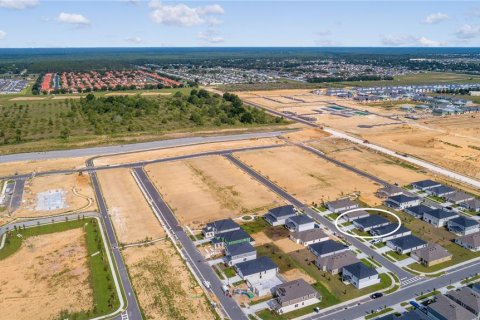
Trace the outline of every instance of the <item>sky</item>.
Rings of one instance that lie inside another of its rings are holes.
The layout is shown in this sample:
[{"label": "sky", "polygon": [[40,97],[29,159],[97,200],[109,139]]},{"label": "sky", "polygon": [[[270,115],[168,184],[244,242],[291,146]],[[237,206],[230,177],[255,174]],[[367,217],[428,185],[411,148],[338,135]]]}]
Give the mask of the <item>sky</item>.
[{"label": "sky", "polygon": [[61,47],[200,47],[207,46],[230,47],[268,47],[273,46],[304,47],[352,46],[407,47],[480,47],[480,1],[312,1],[229,1],[224,0],[211,2],[199,1],[119,0],[98,1],[88,0],[0,0],[0,48]]}]

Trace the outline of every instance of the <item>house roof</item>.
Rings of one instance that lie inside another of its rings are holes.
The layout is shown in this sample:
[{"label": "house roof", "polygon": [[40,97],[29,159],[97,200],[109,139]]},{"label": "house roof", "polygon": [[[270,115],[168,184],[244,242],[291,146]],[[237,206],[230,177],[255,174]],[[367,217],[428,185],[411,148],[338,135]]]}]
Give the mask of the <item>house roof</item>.
[{"label": "house roof", "polygon": [[438,295],[435,302],[431,303],[427,308],[435,311],[441,315],[445,318],[451,320],[472,320],[476,318],[476,316],[461,306],[457,303],[450,299],[449,299],[443,295]]},{"label": "house roof", "polygon": [[470,200],[469,200],[463,203],[462,206],[464,206],[470,209],[477,210],[480,208],[480,200],[475,198],[476,199]]},{"label": "house roof", "polygon": [[449,223],[454,223],[459,225],[465,228],[472,227],[479,225],[479,224],[476,220],[463,216],[459,216],[455,218],[450,220]]},{"label": "house roof", "polygon": [[358,262],[350,265],[348,265],[343,268],[344,272],[347,271],[359,279],[367,278],[376,275],[378,275],[378,273],[374,268],[367,266],[363,263],[362,262]]},{"label": "house roof", "polygon": [[453,217],[458,215],[458,214],[452,211],[448,211],[444,209],[435,209],[425,213],[426,214],[427,214],[438,219],[443,219]]},{"label": "house roof", "polygon": [[385,187],[379,189],[378,192],[384,193],[390,196],[391,195],[399,193],[404,193],[405,191],[405,190],[398,186],[394,185],[389,185]]},{"label": "house roof", "polygon": [[226,251],[227,251],[229,255],[234,256],[252,252],[256,252],[256,249],[248,242],[243,242],[241,243],[229,245],[226,247]]},{"label": "house roof", "polygon": [[452,291],[447,292],[447,296],[451,297],[454,301],[458,302],[461,301],[463,305],[467,306],[477,314],[480,313],[480,293],[475,291],[468,287],[462,287],[462,288]]},{"label": "house roof", "polygon": [[275,289],[277,295],[277,299],[279,299],[281,303],[286,302],[297,299],[314,294],[318,292],[303,279],[301,278],[292,281],[286,282],[282,284],[277,286]]},{"label": "house roof", "polygon": [[298,225],[307,224],[315,221],[306,215],[297,215],[289,218],[288,217],[287,224],[289,220],[297,224]]},{"label": "house roof", "polygon": [[426,244],[426,242],[419,238],[415,236],[411,235],[406,236],[390,240],[389,241],[395,245],[395,246],[400,248],[403,250],[414,248]]},{"label": "house roof", "polygon": [[449,194],[445,195],[445,199],[448,201],[452,202],[465,201],[471,199],[473,199],[473,196],[462,191],[456,191],[456,192]]},{"label": "house roof", "polygon": [[247,233],[242,229],[237,229],[239,230],[235,230],[226,232],[219,234],[215,237],[215,239],[224,241],[225,242],[231,242],[249,238],[250,239],[251,239],[250,235]]},{"label": "house roof", "polygon": [[224,230],[228,230],[236,228],[240,228],[240,226],[235,222],[231,219],[221,219],[223,220],[218,220],[207,224],[204,230],[213,229],[213,228],[220,232]]},{"label": "house roof", "polygon": [[418,257],[428,262],[434,261],[445,258],[451,256],[451,254],[445,249],[439,245],[437,244],[429,244],[425,247],[414,251],[414,254]]},{"label": "house roof", "polygon": [[293,237],[302,241],[303,242],[307,242],[323,238],[328,237],[328,235],[318,228],[313,228],[315,229],[306,230],[294,233]]},{"label": "house roof", "polygon": [[456,239],[459,240],[466,244],[467,244],[475,248],[480,247],[480,232],[476,232],[478,233],[475,233],[459,237],[459,238]]},{"label": "house roof", "polygon": [[423,180],[411,183],[413,184],[411,185],[417,186],[421,188],[425,188],[432,187],[440,185],[440,183],[438,183],[432,180],[426,179],[428,180]]},{"label": "house roof", "polygon": [[418,215],[422,215],[427,212],[434,210],[434,209],[425,205],[421,204],[420,205],[414,206],[406,209],[406,211],[411,212],[414,214]]},{"label": "house roof", "polygon": [[234,266],[241,272],[243,276],[247,276],[274,269],[278,268],[278,267],[270,258],[263,256],[256,259],[251,260],[239,263]]},{"label": "house roof", "polygon": [[397,318],[395,319],[398,320],[430,320],[430,318],[424,313],[417,309],[414,309],[403,314]]},{"label": "house roof", "polygon": [[320,267],[325,267],[329,270],[335,270],[360,261],[356,257],[355,253],[349,250],[343,252],[337,253],[326,257],[318,258],[317,261],[317,265]]},{"label": "house roof", "polygon": [[333,201],[327,202],[326,205],[335,209],[341,209],[341,208],[354,206],[358,207],[358,203],[351,200],[347,198],[343,198],[345,199],[341,199]]},{"label": "house roof", "polygon": [[393,201],[397,203],[407,203],[412,201],[420,199],[417,197],[413,197],[402,194],[399,195],[393,196],[388,198],[389,201]]},{"label": "house roof", "polygon": [[[392,223],[387,225],[375,228],[370,230],[370,233],[378,236],[382,236],[388,234],[392,232],[398,227],[398,223]],[[401,225],[399,229],[392,234],[390,235],[393,235],[405,233],[410,231],[409,229]]]},{"label": "house roof", "polygon": [[370,215],[370,216],[363,218],[358,219],[354,221],[354,224],[357,225],[361,226],[362,228],[366,228],[376,226],[387,223],[390,221],[388,219],[378,215]]},{"label": "house roof", "polygon": [[310,249],[314,251],[319,255],[336,252],[344,250],[348,248],[349,247],[341,243],[332,240],[328,240],[326,241],[325,241],[309,245]]},{"label": "house roof", "polygon": [[293,205],[284,205],[286,206],[282,206],[270,209],[269,212],[270,215],[276,218],[283,217],[296,214],[295,210]]},{"label": "house roof", "polygon": [[345,218],[351,219],[355,218],[368,216],[370,214],[366,211],[364,210],[360,210],[358,211],[351,212],[349,213],[344,215]]},{"label": "house roof", "polygon": [[447,186],[441,185],[442,186],[435,187],[430,189],[429,191],[434,194],[440,194],[451,193],[455,192],[455,189],[451,188]]}]

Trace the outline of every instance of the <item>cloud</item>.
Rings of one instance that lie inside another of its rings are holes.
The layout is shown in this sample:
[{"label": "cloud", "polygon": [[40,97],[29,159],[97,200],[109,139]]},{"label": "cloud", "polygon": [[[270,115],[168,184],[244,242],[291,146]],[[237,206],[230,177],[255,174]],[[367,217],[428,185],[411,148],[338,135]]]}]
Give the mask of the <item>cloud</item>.
[{"label": "cloud", "polygon": [[210,44],[216,44],[224,42],[224,38],[222,37],[218,31],[210,29],[207,30],[202,32],[199,32],[197,36],[197,37],[205,43]]},{"label": "cloud", "polygon": [[451,18],[446,14],[438,12],[439,13],[434,13],[429,15],[425,18],[424,22],[428,24],[436,24],[449,19]]},{"label": "cloud", "polygon": [[123,0],[121,1],[132,5],[139,6],[141,4],[141,0]]},{"label": "cloud", "polygon": [[135,36],[133,37],[129,37],[125,39],[127,41],[131,43],[138,44],[143,43],[143,39],[139,37]]},{"label": "cloud", "polygon": [[0,40],[4,39],[6,37],[7,33],[4,31],[0,30]]},{"label": "cloud", "polygon": [[465,40],[475,38],[479,36],[480,34],[480,26],[476,25],[473,25],[465,24],[457,30],[454,34],[459,39]]},{"label": "cloud", "polygon": [[62,23],[74,24],[80,26],[86,26],[90,25],[90,21],[87,18],[80,14],[70,13],[61,12],[57,17],[57,21],[61,22]]},{"label": "cloud", "polygon": [[152,0],[149,5],[152,10],[151,15],[151,19],[156,23],[167,25],[188,27],[205,23],[213,25],[213,24],[217,24],[221,21],[209,15],[216,14],[223,14],[224,10],[221,6],[216,4],[200,7],[191,7],[181,3],[173,5],[163,5],[159,0]]},{"label": "cloud", "polygon": [[443,46],[445,43],[438,41],[426,38],[427,37],[418,37],[410,35],[381,35],[381,43],[386,46],[415,46],[430,47],[434,47]]},{"label": "cloud", "polygon": [[315,32],[317,39],[314,40],[315,45],[320,46],[337,46],[342,45],[338,42],[334,41],[329,37],[333,34],[332,33],[330,30],[322,30]]},{"label": "cloud", "polygon": [[38,0],[0,0],[0,7],[20,10],[35,6],[38,4]]}]

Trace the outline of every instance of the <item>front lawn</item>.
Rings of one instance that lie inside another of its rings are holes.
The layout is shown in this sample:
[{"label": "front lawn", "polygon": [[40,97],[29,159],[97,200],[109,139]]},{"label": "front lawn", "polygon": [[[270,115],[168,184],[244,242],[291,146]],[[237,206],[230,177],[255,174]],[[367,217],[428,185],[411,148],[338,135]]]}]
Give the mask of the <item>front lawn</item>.
[{"label": "front lawn", "polygon": [[253,234],[264,230],[267,227],[271,225],[263,218],[257,217],[253,220],[253,221],[245,223],[241,225],[242,229],[248,233],[249,234]]},{"label": "front lawn", "polygon": [[386,252],[386,254],[397,261],[401,261],[408,258],[409,256],[405,254],[401,254],[397,252],[392,250],[393,251],[390,251]]}]

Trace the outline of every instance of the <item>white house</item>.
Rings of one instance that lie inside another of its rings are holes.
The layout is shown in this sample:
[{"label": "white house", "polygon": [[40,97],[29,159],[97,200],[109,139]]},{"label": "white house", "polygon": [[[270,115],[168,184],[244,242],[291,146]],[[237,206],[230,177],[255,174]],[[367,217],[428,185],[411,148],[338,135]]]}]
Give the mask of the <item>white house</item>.
[{"label": "white house", "polygon": [[248,242],[238,243],[239,244],[227,245],[225,248],[225,259],[227,263],[231,266],[235,265],[235,264],[243,262],[252,260],[257,258],[257,253],[255,248]]},{"label": "white house", "polygon": [[320,302],[321,297],[319,293],[313,288],[304,280],[302,278],[287,282],[277,286],[275,289],[275,298],[276,304],[274,308],[279,314],[283,314],[291,311],[309,306]]},{"label": "white house", "polygon": [[418,197],[413,197],[402,194],[390,197],[385,201],[385,205],[387,205],[387,206],[398,210],[399,209],[403,210],[407,208],[419,205],[421,203],[421,199]]},{"label": "white house", "polygon": [[358,262],[353,264],[343,267],[342,276],[342,281],[347,282],[353,285],[358,289],[361,289],[373,285],[380,283],[380,279],[377,271],[373,268],[367,266],[361,262]]},{"label": "white house", "polygon": [[359,204],[347,198],[338,200],[334,201],[328,202],[327,201],[326,206],[330,211],[334,213],[338,213],[357,208],[359,207]]},{"label": "white house", "polygon": [[443,209],[436,209],[429,211],[425,212],[423,216],[423,220],[437,227],[443,227],[447,222],[448,221],[457,217],[458,217],[458,214],[454,212],[445,210]]},{"label": "white house", "polygon": [[296,211],[293,205],[284,205],[286,206],[275,207],[277,208],[270,209],[268,213],[264,215],[265,220],[273,226],[285,225],[287,219],[296,215]]},{"label": "white house", "polygon": [[314,228],[315,226],[315,221],[309,217],[305,215],[297,215],[291,217],[287,219],[285,225],[288,230],[292,232],[299,232],[309,230]]},{"label": "white house", "polygon": [[278,271],[278,267],[270,258],[266,257],[259,257],[259,258],[236,264],[234,267],[241,278],[246,281],[256,281],[262,279],[266,279],[275,277]]}]

